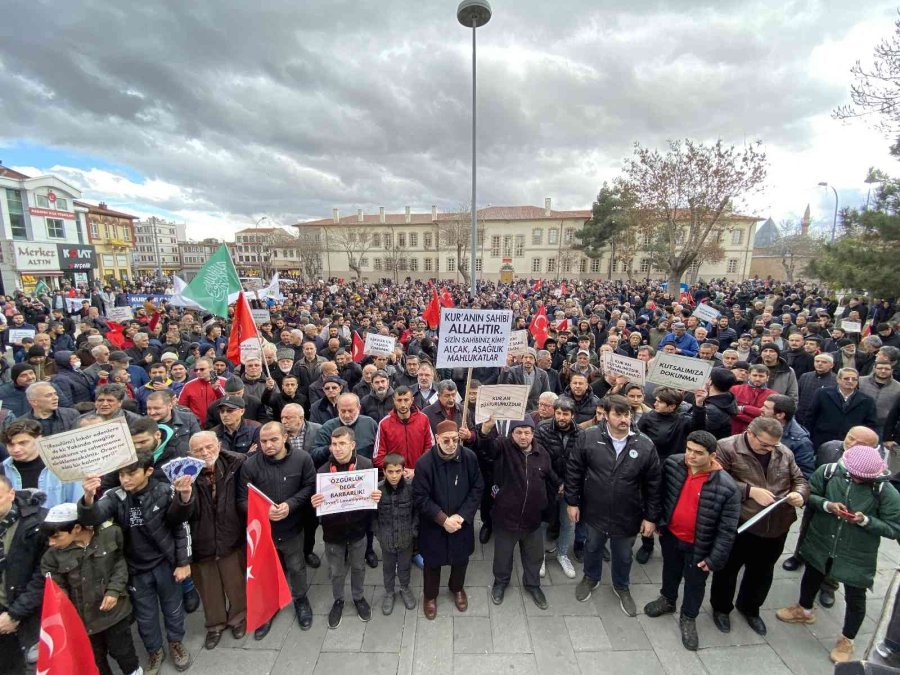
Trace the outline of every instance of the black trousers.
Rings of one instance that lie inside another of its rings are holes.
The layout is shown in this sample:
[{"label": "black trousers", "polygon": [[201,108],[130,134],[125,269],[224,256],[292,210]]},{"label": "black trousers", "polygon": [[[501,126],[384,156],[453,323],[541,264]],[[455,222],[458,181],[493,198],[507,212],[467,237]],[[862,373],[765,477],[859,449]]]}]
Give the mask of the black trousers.
[{"label": "black trousers", "polygon": [[[847,638],[851,640],[855,638],[865,618],[866,612],[866,588],[856,587],[844,584],[846,605],[842,634]],[[828,559],[825,571],[819,571],[807,563],[801,582],[799,605],[810,611],[813,607],[814,600],[833,564],[833,559]]]},{"label": "black trousers", "polygon": [[[442,567],[431,567],[425,566],[423,572],[423,596],[425,600],[433,600],[439,595],[441,574]],[[449,590],[453,593],[461,592],[464,588],[466,574],[468,563],[468,559],[464,564],[450,565],[450,576],[448,582]]]},{"label": "black trousers", "polygon": [[[806,535],[810,523],[812,519],[813,507],[807,504],[803,511],[799,533],[794,555],[802,560],[803,559],[799,552]],[[822,589],[838,590],[839,584],[827,575],[822,583]]]},{"label": "black trousers", "polygon": [[10,634],[0,634],[0,675],[19,675],[25,672],[25,661],[18,635],[15,633]]},{"label": "black trousers", "polygon": [[315,510],[311,505],[308,504],[301,509],[301,522],[303,530],[303,552],[304,556],[313,553],[316,539],[316,529],[319,523]]},{"label": "black trousers", "polygon": [[[764,603],[773,581],[774,567],[783,551],[787,536],[787,532],[777,538],[766,538],[745,532],[737,535],[728,561],[724,569],[714,573],[711,586],[711,605],[715,611],[729,613],[736,607],[743,614],[750,617],[758,617],[760,607]],[[738,575],[743,567],[744,573],[736,601],[734,597]]]},{"label": "black trousers", "polygon": [[112,675],[112,670],[109,665],[107,656],[111,656],[117,663],[121,671],[127,675],[137,670],[139,663],[131,632],[131,618],[126,618],[102,632],[89,636],[94,656],[100,675]]},{"label": "black trousers", "polygon": [[523,588],[540,588],[540,582],[539,572],[544,556],[544,537],[540,527],[531,532],[514,532],[498,527],[494,531],[495,540],[494,549],[493,571],[495,582],[505,587],[510,584],[515,546],[518,542],[523,571]]},{"label": "black trousers", "polygon": [[705,593],[706,583],[709,573],[701,569],[693,562],[694,546],[675,537],[668,529],[663,529],[660,539],[660,544],[663,560],[661,595],[673,604],[677,602],[679,586],[684,580],[684,594],[681,607],[681,616],[691,619],[697,619]]}]

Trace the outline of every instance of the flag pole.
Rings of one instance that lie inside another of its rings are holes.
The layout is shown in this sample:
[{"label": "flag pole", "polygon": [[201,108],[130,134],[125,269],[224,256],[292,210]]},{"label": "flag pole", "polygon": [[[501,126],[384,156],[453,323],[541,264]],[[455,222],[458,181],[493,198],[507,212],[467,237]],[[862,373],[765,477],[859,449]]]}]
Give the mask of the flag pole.
[{"label": "flag pole", "polygon": [[466,384],[466,391],[463,403],[463,407],[460,428],[465,428],[467,424],[468,410],[468,404],[470,397],[470,389],[473,372],[473,368],[469,366],[468,370]]}]

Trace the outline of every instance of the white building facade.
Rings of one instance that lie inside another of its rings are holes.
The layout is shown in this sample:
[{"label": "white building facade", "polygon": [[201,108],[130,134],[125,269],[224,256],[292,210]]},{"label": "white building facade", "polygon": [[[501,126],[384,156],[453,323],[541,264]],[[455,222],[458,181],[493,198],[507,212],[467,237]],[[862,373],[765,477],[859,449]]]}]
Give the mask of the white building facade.
[{"label": "white building facade", "polygon": [[181,258],[179,250],[179,243],[184,237],[184,224],[170,222],[154,216],[134,223],[135,242],[133,256],[133,264],[135,277],[154,277],[161,273],[165,276],[179,272],[181,267]]}]

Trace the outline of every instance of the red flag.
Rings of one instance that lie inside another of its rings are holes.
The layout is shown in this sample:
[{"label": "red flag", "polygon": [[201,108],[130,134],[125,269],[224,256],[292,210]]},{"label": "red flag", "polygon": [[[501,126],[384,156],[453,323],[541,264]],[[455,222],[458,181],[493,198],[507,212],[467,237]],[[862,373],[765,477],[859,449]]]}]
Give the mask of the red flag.
[{"label": "red flag", "polygon": [[104,336],[110,343],[119,349],[124,349],[125,339],[122,326],[118,323],[109,321],[107,323],[109,329]]},{"label": "red flag", "polygon": [[562,295],[567,295],[569,294],[569,290],[567,284],[563,282],[560,287],[560,291]]},{"label": "red flag", "polygon": [[361,362],[364,357],[364,342],[358,333],[354,330],[352,337],[352,358],[354,362]]},{"label": "red flag", "polygon": [[232,325],[228,343],[226,355],[229,360],[236,365],[240,365],[245,359],[254,356],[261,358],[262,354],[259,336],[248,301],[242,290],[235,305],[234,315],[232,319]]},{"label": "red flag", "polygon": [[533,284],[531,290],[534,292],[541,290],[543,282],[543,281],[544,280],[540,279],[538,281]]},{"label": "red flag", "polygon": [[438,295],[436,289],[433,288],[433,297],[427,308],[423,313],[423,318],[431,329],[433,330],[438,327],[440,319],[440,305]]},{"label": "red flag", "polygon": [[564,319],[556,322],[556,330],[559,331],[567,330],[571,330],[571,324],[569,319]]},{"label": "red flag", "polygon": [[548,319],[546,314],[546,310],[543,304],[533,318],[529,326],[529,331],[534,338],[535,343],[539,349],[543,348],[549,334],[548,327]]},{"label": "red flag", "polygon": [[292,596],[272,538],[269,511],[272,501],[251,484],[248,484],[247,543],[247,570],[246,593],[247,608],[246,623],[247,631],[252,632],[274,617],[279,610],[291,602]]},{"label": "red flag", "polygon": [[39,640],[37,671],[40,675],[95,675],[99,673],[89,638],[81,618],[70,599],[47,574],[44,591]]},{"label": "red flag", "polygon": [[447,288],[443,288],[440,298],[440,306],[447,308],[454,308],[455,306],[453,301],[452,296]]}]

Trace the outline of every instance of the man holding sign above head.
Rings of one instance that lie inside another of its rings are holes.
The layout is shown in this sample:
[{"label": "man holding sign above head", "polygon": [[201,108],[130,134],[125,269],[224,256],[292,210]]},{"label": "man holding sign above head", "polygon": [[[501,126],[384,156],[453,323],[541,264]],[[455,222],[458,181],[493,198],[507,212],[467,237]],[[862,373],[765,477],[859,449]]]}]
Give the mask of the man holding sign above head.
[{"label": "man holding sign above head", "polygon": [[74,502],[81,497],[81,486],[77,481],[63,482],[47,468],[39,453],[39,447],[36,441],[42,437],[41,425],[36,421],[28,419],[13,420],[0,434],[0,439],[5,445],[9,456],[0,464],[0,469],[9,479],[14,490],[30,489],[39,490],[47,496],[43,506],[50,508],[62,503]]}]

